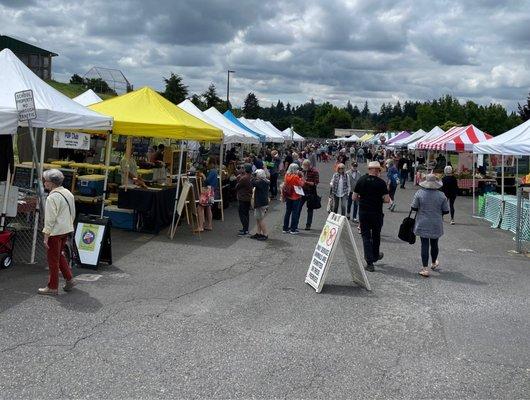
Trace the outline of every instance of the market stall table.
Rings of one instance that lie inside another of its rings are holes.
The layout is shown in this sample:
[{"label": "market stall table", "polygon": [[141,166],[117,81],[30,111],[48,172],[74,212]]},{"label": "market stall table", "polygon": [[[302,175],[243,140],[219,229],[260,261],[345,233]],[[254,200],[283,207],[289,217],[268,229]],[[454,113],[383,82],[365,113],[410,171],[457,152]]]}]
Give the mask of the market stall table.
[{"label": "market stall table", "polygon": [[165,227],[171,223],[176,191],[176,187],[170,187],[166,188],[150,188],[146,189],[136,188],[119,188],[118,197],[118,207],[124,209],[130,209],[135,211],[137,223],[136,230],[141,232],[157,234]]}]

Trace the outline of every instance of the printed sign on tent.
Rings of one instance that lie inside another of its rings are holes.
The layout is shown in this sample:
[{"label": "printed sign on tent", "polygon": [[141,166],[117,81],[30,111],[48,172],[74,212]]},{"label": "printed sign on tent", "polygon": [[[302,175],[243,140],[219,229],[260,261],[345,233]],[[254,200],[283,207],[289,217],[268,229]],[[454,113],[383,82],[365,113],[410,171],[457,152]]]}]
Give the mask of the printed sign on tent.
[{"label": "printed sign on tent", "polygon": [[351,227],[346,218],[338,214],[330,213],[323,228],[317,244],[315,248],[309,268],[307,272],[305,282],[315,288],[316,292],[320,293],[323,287],[326,276],[338,245],[340,243],[353,280],[353,281],[369,290],[371,290],[364,268],[361,255],[356,245]]},{"label": "printed sign on tent", "polygon": [[53,147],[56,148],[70,149],[81,150],[90,150],[90,134],[56,131],[55,130],[53,140]]},{"label": "printed sign on tent", "polygon": [[34,101],[33,90],[26,90],[24,91],[16,92],[15,95],[16,108],[17,108],[19,119],[20,122],[35,119],[37,118],[36,109]]}]

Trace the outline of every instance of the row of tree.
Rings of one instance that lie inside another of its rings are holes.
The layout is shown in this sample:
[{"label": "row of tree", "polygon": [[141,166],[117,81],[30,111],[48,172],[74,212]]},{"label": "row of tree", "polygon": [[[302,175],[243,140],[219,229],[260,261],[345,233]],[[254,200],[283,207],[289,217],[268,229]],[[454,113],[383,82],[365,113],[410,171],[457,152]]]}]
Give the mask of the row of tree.
[{"label": "row of tree", "polygon": [[[294,107],[289,103],[278,102],[267,107],[261,106],[258,97],[252,92],[246,96],[242,108],[235,108],[231,111],[237,116],[244,116],[250,119],[259,118],[270,121],[281,130],[291,127],[305,136],[326,138],[332,137],[335,128],[370,129],[380,131],[414,131],[420,129],[428,131],[437,125],[446,130],[453,126],[473,124],[492,135],[500,134],[514,127],[530,118],[530,93],[525,104],[518,106],[518,113],[509,113],[501,104],[480,105],[472,101],[461,103],[453,96],[447,95],[435,100],[422,102],[416,101],[398,102],[394,104],[384,103],[377,112],[372,112],[366,100],[361,108],[348,101],[345,107],[338,107],[328,102],[317,104],[313,99],[303,104]],[[231,109],[231,105],[219,97],[215,84],[211,83],[205,92],[191,95],[181,76],[171,73],[169,77],[164,79],[165,89],[161,94],[173,103],[177,104],[188,98],[202,111],[214,106],[221,112]]]}]

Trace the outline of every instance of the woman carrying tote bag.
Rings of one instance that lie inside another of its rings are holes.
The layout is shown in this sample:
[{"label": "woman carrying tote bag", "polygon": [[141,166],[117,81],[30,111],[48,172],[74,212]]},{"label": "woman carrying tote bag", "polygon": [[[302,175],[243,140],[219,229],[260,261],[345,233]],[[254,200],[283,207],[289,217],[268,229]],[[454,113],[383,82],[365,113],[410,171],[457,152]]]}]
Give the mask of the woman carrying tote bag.
[{"label": "woman carrying tote bag", "polygon": [[434,174],[429,174],[423,182],[420,182],[421,189],[416,192],[412,201],[411,208],[417,212],[414,233],[421,238],[421,250],[422,268],[419,274],[425,277],[429,277],[429,270],[428,266],[429,260],[429,248],[432,262],[431,269],[435,270],[439,265],[438,257],[439,253],[438,241],[443,234],[443,215],[449,213],[449,208],[448,201],[444,193],[438,190],[443,186]]}]

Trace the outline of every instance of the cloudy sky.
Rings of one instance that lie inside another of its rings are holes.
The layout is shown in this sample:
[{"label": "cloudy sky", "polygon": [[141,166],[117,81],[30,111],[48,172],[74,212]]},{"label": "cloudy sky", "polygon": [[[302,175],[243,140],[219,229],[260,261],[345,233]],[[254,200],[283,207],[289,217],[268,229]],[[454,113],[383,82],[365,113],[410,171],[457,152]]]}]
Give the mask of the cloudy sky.
[{"label": "cloudy sky", "polygon": [[231,80],[231,101],[239,105],[247,93],[253,90],[265,107],[279,99],[297,105],[311,99],[344,105],[348,99],[360,105],[367,99],[372,109],[378,108],[382,102],[410,99],[427,100],[449,93],[463,100],[471,99],[483,104],[499,102],[511,109],[524,100],[530,90],[530,0],[507,1],[497,0],[301,0],[157,0],[88,0],[0,0],[0,34],[12,35],[60,54],[54,61],[54,78],[66,82],[73,73],[84,75],[93,65],[121,69],[136,88],[147,85],[162,90],[162,78],[172,71],[183,76],[192,93],[202,93],[212,81],[218,87],[221,97],[226,97],[226,69],[236,70]]}]

